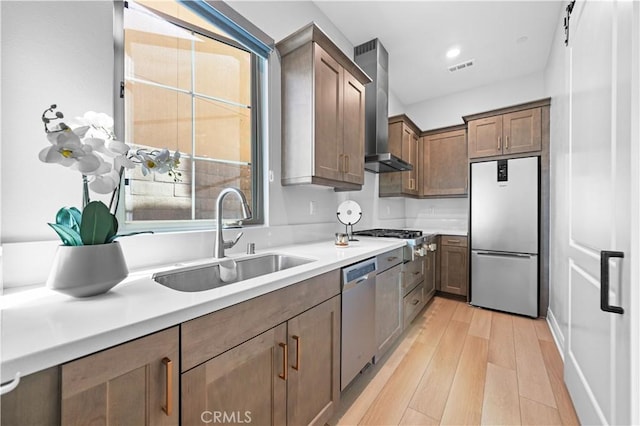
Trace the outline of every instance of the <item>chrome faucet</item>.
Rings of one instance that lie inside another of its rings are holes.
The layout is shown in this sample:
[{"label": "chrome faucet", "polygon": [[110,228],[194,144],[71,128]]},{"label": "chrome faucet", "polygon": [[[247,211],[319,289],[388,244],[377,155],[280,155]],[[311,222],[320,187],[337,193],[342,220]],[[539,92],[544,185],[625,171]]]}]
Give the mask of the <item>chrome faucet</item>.
[{"label": "chrome faucet", "polygon": [[225,257],[225,249],[233,247],[239,240],[243,234],[241,231],[233,240],[225,241],[222,230],[223,207],[223,199],[230,193],[235,193],[240,198],[242,211],[242,215],[241,219],[250,219],[252,215],[245,196],[243,192],[239,189],[234,187],[227,187],[219,195],[216,202],[216,209],[217,215],[216,222],[217,226],[216,231],[216,240],[215,245],[214,258],[219,259]]}]

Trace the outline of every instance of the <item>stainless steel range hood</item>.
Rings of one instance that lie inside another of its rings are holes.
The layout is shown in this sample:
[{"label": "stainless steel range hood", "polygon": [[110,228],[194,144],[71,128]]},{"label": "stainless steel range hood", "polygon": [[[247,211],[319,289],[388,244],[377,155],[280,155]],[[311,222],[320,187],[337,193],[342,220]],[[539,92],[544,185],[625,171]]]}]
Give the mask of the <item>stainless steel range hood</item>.
[{"label": "stainless steel range hood", "polygon": [[377,173],[405,171],[412,170],[413,166],[405,161],[391,154],[388,148],[388,53],[377,38],[354,48],[354,60],[373,81],[365,86],[365,170]]}]

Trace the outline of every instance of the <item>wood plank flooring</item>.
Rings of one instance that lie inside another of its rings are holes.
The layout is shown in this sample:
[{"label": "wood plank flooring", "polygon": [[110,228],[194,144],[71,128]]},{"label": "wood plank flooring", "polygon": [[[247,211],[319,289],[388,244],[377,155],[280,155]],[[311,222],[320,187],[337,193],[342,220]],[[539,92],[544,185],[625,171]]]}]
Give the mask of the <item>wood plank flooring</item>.
[{"label": "wood plank flooring", "polygon": [[341,409],[328,424],[335,425],[459,425],[475,424],[496,425],[579,425],[572,402],[563,381],[563,364],[545,319],[537,320],[476,308],[458,300],[436,297],[413,323],[396,346],[379,362],[367,370],[343,393]]}]

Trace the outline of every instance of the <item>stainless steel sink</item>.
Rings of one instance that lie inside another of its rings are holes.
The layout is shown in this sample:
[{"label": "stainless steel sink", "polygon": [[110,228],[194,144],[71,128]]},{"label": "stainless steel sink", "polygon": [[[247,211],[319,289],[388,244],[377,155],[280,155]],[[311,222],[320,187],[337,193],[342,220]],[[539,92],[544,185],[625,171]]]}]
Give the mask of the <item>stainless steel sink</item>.
[{"label": "stainless steel sink", "polygon": [[[227,259],[208,264],[182,268],[175,270],[153,274],[153,280],[167,287],[184,292],[195,292],[208,290],[245,280],[306,264],[312,262],[312,259],[278,254],[266,254],[237,260],[235,268],[223,267],[223,276],[228,276],[224,281],[221,277],[221,271],[220,262],[224,265]],[[233,269],[230,274],[228,269]],[[229,279],[229,274],[234,278]]]}]

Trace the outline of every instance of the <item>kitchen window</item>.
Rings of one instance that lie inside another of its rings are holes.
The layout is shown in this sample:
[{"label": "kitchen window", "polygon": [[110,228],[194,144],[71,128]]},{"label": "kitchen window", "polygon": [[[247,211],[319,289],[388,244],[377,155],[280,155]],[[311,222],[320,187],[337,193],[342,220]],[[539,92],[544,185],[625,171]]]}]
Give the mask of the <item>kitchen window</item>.
[{"label": "kitchen window", "polygon": [[[179,183],[165,174],[142,174],[139,168],[127,172],[118,215],[127,223],[127,229],[148,228],[152,220],[158,228],[174,228],[207,225],[216,217],[216,199],[221,190],[230,186],[238,187],[244,192],[252,208],[253,218],[245,223],[263,223],[261,150],[264,118],[263,95],[267,50],[258,44],[254,49],[246,46],[249,34],[228,25],[212,6],[203,1],[190,2],[141,0],[137,2],[123,2],[121,51],[123,76],[120,80],[120,101],[116,107],[116,115],[121,117],[117,131],[133,147],[179,150],[181,154]],[[225,198],[225,220],[240,216],[240,204],[234,197]]]}]

